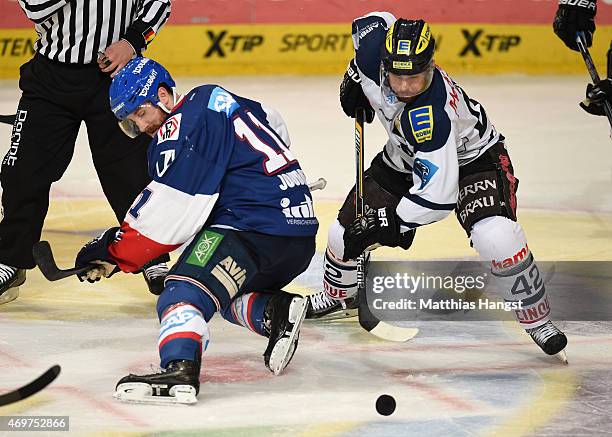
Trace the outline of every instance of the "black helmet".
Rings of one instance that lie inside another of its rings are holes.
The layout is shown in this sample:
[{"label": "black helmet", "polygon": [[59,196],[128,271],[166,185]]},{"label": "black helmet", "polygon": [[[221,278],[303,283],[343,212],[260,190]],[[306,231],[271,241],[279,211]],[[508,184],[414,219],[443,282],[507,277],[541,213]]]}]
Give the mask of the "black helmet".
[{"label": "black helmet", "polygon": [[411,75],[418,74],[426,70],[431,64],[435,48],[435,40],[431,32],[429,25],[423,20],[409,20],[401,18],[392,24],[387,33],[386,38],[381,57],[384,70],[388,73],[392,73],[396,75]]}]

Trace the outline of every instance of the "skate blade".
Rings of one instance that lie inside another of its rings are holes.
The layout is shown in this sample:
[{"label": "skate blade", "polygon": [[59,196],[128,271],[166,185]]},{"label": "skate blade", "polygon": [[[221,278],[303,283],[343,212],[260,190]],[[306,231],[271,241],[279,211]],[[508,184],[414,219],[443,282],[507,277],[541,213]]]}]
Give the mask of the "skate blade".
[{"label": "skate blade", "polygon": [[307,320],[310,322],[328,322],[347,319],[359,316],[358,315],[358,308],[352,309],[344,309],[334,312],[328,314],[317,318],[311,318]]},{"label": "skate blade", "polygon": [[562,350],[556,354],[554,356],[558,359],[564,364],[568,365],[569,364],[568,362],[567,355],[565,351],[565,349]]},{"label": "skate blade", "polygon": [[170,396],[161,396],[153,395],[153,389],[149,384],[143,383],[123,383],[118,386],[112,397],[122,402],[142,404],[168,405],[181,404],[193,404],[197,403],[196,392],[195,387],[188,385],[175,385],[169,390]]},{"label": "skate blade", "polygon": [[288,336],[279,340],[274,347],[270,356],[269,365],[274,374],[278,376],[286,367],[293,354],[294,340],[300,329],[305,317],[308,307],[308,303],[307,298],[294,298],[290,305],[289,314],[289,321],[293,323],[293,328]]},{"label": "skate blade", "polygon": [[0,297],[0,305],[3,304],[10,302],[16,299],[19,295],[19,287],[13,287],[4,292]]}]

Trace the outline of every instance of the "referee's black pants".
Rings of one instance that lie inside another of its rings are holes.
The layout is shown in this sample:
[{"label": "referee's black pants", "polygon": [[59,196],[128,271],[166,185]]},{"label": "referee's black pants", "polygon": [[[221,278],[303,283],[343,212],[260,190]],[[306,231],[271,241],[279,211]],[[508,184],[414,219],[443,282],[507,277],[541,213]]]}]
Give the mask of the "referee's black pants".
[{"label": "referee's black pants", "polygon": [[40,239],[44,220],[48,210],[51,183],[59,180],[70,163],[81,121],[85,122],[94,165],[104,193],[118,220],[122,220],[132,202],[149,181],[146,150],[151,138],[143,134],[132,141],[120,129],[109,105],[108,92],[111,80],[108,74],[101,73],[96,63],[82,66],[69,65],[52,61],[40,55],[36,56],[21,67],[19,84],[22,94],[17,112],[17,118],[12,132],[10,149],[2,162],[0,180],[3,189],[2,202],[4,217],[0,223],[0,263],[20,268],[33,268],[32,245]]}]

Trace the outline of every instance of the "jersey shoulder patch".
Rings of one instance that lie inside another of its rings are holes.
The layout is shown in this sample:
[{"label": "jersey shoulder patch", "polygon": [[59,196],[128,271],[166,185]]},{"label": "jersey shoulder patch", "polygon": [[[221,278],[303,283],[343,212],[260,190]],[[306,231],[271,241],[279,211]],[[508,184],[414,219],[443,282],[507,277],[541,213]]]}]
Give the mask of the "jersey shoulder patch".
[{"label": "jersey shoulder patch", "polygon": [[236,100],[231,93],[224,89],[218,86],[216,86],[211,92],[208,101],[207,108],[213,111],[225,114],[229,118],[239,106],[238,102]]},{"label": "jersey shoulder patch", "polygon": [[355,61],[359,70],[378,85],[380,81],[379,75],[381,48],[384,45],[387,31],[390,25],[395,21],[395,17],[388,13],[372,13],[354,20],[352,26],[352,35],[355,52]]}]

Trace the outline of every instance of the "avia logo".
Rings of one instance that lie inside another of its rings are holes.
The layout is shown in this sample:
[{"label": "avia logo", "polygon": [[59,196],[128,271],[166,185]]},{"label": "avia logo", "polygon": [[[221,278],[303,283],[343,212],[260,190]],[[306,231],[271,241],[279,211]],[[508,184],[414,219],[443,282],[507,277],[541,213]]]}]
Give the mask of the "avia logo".
[{"label": "avia logo", "polygon": [[470,30],[462,29],[462,33],[466,41],[466,45],[460,53],[461,58],[471,54],[477,57],[482,57],[482,51],[490,52],[494,51],[501,52],[508,52],[511,48],[519,45],[521,41],[521,35],[507,35],[485,34],[484,29],[478,29],[473,34]]},{"label": "avia logo", "polygon": [[217,278],[221,284],[225,287],[231,297],[233,297],[240,289],[244,283],[247,277],[247,270],[240,266],[231,256],[227,256],[212,269],[211,274]]},{"label": "avia logo", "polygon": [[221,57],[225,57],[227,52],[248,52],[253,51],[254,48],[263,44],[264,40],[264,35],[229,35],[227,30],[223,30],[217,34],[209,30],[207,33],[211,45],[204,55],[205,59],[215,55]]},{"label": "avia logo", "polygon": [[156,164],[156,168],[157,174],[160,178],[165,174],[171,164],[175,159],[175,149],[170,149],[160,153],[160,157],[164,157],[163,158],[162,166],[160,170],[160,160]]}]

